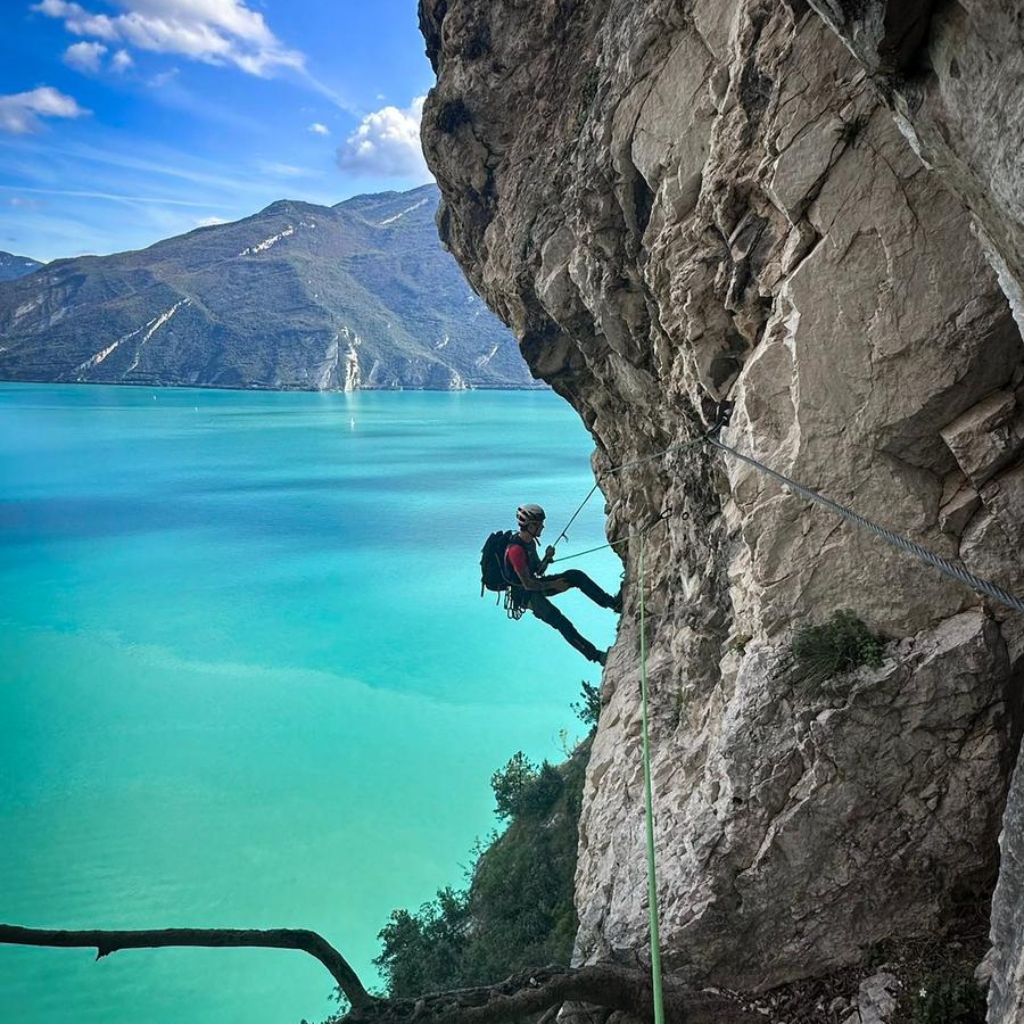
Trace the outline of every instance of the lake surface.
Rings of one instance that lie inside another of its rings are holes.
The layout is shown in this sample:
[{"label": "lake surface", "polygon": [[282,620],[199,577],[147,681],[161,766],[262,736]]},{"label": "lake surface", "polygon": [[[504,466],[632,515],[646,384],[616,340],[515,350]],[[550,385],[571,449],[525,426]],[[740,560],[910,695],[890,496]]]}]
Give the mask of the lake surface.
[{"label": "lake surface", "polygon": [[[494,827],[489,776],[520,748],[534,759],[561,760],[564,741],[585,731],[568,706],[598,671],[531,615],[516,624],[479,591],[479,547],[490,530],[511,527],[516,504],[537,500],[548,508],[551,540],[590,488],[590,440],[574,413],[553,394],[524,392],[306,394],[0,384],[0,922],[51,928],[306,927],[321,931],[370,982],[378,932],[394,907],[417,907],[445,883],[461,884],[472,844]],[[296,1024],[328,1014],[333,981],[319,964],[300,952],[251,950],[127,950],[95,963],[92,952],[0,947],[1,1024]],[[615,617],[571,593],[559,605],[600,646],[614,640]],[[578,519],[562,555],[604,542],[600,497]],[[577,562],[611,591],[619,584],[619,561],[606,551]]]}]

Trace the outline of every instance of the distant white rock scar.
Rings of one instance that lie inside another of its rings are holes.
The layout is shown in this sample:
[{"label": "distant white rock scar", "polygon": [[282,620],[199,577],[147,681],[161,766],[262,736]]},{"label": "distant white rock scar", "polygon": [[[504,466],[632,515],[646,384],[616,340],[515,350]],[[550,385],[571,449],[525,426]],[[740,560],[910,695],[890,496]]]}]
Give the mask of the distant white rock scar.
[{"label": "distant white rock scar", "polygon": [[339,380],[340,356],[339,335],[336,334],[332,339],[326,351],[324,359],[317,370],[315,378],[315,385],[318,390],[326,390],[330,388],[332,380]]},{"label": "distant white rock scar", "polygon": [[426,197],[418,202],[394,215],[378,222],[378,226],[384,226],[396,221],[405,215],[423,206],[429,201]]},{"label": "distant white rock scar", "polygon": [[42,305],[43,298],[40,296],[35,299],[21,305],[16,308],[12,320],[12,326],[19,321],[29,313]]},{"label": "distant white rock scar", "polygon": [[361,381],[361,373],[358,356],[355,345],[350,343],[345,356],[346,368],[344,387],[345,393],[359,389]]},{"label": "distant white rock scar", "polygon": [[241,256],[253,255],[267,250],[282,239],[295,233],[295,229],[292,225],[288,225],[283,231],[278,234],[264,240],[254,246],[248,247],[237,255]]},{"label": "distant white rock scar", "polygon": [[439,350],[445,348],[448,344],[450,340],[450,336],[447,334],[445,334],[440,342],[435,345],[435,349]]},{"label": "distant white rock scar", "polygon": [[139,363],[143,347],[158,329],[167,323],[182,306],[190,304],[190,300],[186,298],[181,300],[169,309],[147,323],[143,329],[145,333],[138,345],[132,362],[123,376],[127,376],[136,369]]},{"label": "distant white rock scar", "polygon": [[495,344],[489,353],[483,356],[478,357],[475,361],[478,367],[482,367],[489,363],[490,361],[499,350],[499,345]]},{"label": "distant white rock scar", "polygon": [[[74,372],[79,375],[101,363],[122,344],[144,331],[148,331],[140,344],[140,350],[142,344],[151,337],[153,332],[169,319],[180,306],[190,300],[186,299],[178,302],[169,310],[138,328],[121,336],[107,347],[96,353],[77,367]],[[138,363],[138,353],[136,358],[132,365],[126,373],[131,371]]]}]

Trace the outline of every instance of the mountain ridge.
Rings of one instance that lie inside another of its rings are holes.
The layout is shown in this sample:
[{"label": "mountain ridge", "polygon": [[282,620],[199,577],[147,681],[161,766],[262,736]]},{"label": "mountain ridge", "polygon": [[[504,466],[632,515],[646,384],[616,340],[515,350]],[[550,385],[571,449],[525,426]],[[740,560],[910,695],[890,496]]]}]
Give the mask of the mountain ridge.
[{"label": "mountain ridge", "polygon": [[41,262],[25,256],[21,256],[4,251],[0,251],[0,283],[10,280],[14,280],[31,273],[46,265]]},{"label": "mountain ridge", "polygon": [[425,185],[411,191],[361,195],[329,207],[284,198],[239,221],[201,227],[141,249],[105,256],[85,256],[53,261],[39,273],[0,284],[0,379],[301,390],[519,388],[536,386],[511,334],[471,291],[454,259],[442,249],[433,220],[439,196],[435,185]]}]

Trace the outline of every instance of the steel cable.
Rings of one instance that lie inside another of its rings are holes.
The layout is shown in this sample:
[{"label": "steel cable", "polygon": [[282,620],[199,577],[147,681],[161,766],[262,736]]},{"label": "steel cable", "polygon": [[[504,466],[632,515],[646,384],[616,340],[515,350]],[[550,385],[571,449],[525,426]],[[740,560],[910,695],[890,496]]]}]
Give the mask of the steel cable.
[{"label": "steel cable", "polygon": [[976,575],[914,542],[862,516],[848,508],[796,482],[749,456],[743,454],[713,436],[708,436],[707,440],[712,445],[767,474],[795,492],[838,515],[847,521],[878,536],[894,547],[912,555],[950,577],[993,599],[1015,610],[1024,612],[1024,601],[995,584]]}]

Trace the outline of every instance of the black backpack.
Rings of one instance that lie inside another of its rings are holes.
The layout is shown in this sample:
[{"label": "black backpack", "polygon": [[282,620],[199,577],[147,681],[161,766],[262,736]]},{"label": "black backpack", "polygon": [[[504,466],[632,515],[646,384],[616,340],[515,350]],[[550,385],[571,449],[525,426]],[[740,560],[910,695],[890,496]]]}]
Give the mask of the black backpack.
[{"label": "black backpack", "polygon": [[505,553],[510,543],[517,543],[526,548],[522,541],[517,539],[516,533],[512,531],[497,531],[489,535],[483,546],[481,554],[481,597],[486,590],[501,592],[507,590],[511,583],[506,574],[505,565]]}]

